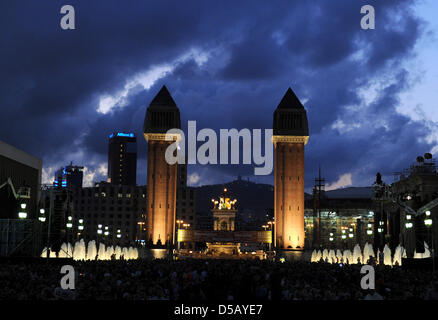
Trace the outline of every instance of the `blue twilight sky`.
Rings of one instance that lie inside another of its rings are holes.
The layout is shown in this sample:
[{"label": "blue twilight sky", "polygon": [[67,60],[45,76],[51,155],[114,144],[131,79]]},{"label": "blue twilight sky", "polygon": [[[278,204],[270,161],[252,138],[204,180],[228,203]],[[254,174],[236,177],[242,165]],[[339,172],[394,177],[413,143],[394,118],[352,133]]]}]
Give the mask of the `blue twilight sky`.
[{"label": "blue twilight sky", "polygon": [[[221,1],[53,1],[4,0],[0,4],[0,139],[43,159],[44,167],[43,182],[50,183],[56,169],[71,162],[86,167],[85,184],[106,179],[108,134],[116,130],[133,132],[138,135],[138,184],[146,184],[146,143],[141,134],[146,107],[164,83],[179,106],[184,128],[189,120],[197,120],[197,128],[250,128],[272,128],[272,113],[288,87],[292,87],[307,109],[311,137],[306,148],[306,190],[311,189],[320,163],[329,188],[370,185],[374,180],[376,171],[381,171],[387,183],[392,181],[392,173],[409,166],[417,156],[427,152],[438,153],[438,89],[438,21],[438,0],[395,0]],[[252,165],[189,165],[189,184],[198,185],[230,181],[239,174],[254,181],[273,183],[273,175],[254,177]],[[376,12],[376,30],[360,29],[360,7],[366,4],[374,5]],[[59,25],[61,17],[60,8],[66,4],[74,5],[76,15],[76,30],[62,30]]]}]

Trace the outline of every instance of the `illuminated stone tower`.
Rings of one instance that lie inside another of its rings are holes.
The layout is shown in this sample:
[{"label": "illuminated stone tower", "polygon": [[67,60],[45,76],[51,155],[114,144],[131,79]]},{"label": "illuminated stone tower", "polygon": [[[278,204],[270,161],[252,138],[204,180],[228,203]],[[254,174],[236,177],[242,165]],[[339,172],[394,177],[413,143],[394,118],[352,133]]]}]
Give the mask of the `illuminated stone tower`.
[{"label": "illuminated stone tower", "polygon": [[[147,191],[147,238],[154,245],[167,243],[174,244],[174,236],[176,205],[177,171],[177,164],[171,165],[166,162],[165,155],[166,149],[174,141],[165,141],[165,133],[170,129],[177,128],[181,128],[179,109],[165,86],[163,86],[148,107],[144,123],[144,135],[148,143]],[[178,137],[174,134],[175,141]]]},{"label": "illuminated stone tower", "polygon": [[275,149],[275,246],[280,249],[289,249],[302,250],[304,245],[304,149],[309,137],[308,124],[306,111],[301,103],[292,90],[289,88],[274,113],[273,128],[273,141]]}]

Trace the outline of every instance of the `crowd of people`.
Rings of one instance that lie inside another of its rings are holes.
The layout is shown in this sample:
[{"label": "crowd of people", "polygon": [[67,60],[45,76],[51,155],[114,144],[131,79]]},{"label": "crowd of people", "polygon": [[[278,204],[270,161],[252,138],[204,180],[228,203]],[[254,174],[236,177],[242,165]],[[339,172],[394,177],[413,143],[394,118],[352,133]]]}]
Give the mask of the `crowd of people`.
[{"label": "crowd of people", "polygon": [[379,266],[375,267],[375,290],[362,290],[360,283],[363,276],[360,272],[361,265],[345,265],[297,261],[293,262],[277,262],[265,260],[242,260],[194,259],[174,260],[160,259],[150,260],[141,259],[125,261],[121,260],[109,261],[74,261],[68,262],[75,268],[75,290],[65,290],[60,287],[60,281],[63,276],[60,271],[62,265],[47,261],[0,263],[0,300],[10,299],[27,300],[156,300],[199,301],[232,300],[242,301],[285,300],[372,300],[438,299],[438,283],[432,277],[432,272],[421,270],[406,270],[400,267]]}]

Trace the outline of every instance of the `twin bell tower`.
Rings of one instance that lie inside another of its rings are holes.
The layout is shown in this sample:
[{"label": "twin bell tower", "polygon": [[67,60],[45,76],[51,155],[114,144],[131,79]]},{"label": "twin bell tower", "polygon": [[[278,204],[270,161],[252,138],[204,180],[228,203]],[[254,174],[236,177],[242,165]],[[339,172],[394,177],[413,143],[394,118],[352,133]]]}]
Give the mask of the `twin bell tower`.
[{"label": "twin bell tower", "polygon": [[[275,191],[274,215],[275,219],[274,235],[274,241],[276,249],[291,250],[304,250],[304,158],[305,146],[309,138],[308,122],[306,111],[294,92],[289,87],[274,113],[272,139],[275,149],[274,167]],[[181,129],[180,113],[178,108],[166,87],[164,85],[147,108],[144,124],[144,136],[148,143],[147,192],[147,235],[149,243],[155,246],[166,245],[173,245],[175,240],[176,189],[177,185],[177,164],[170,165],[166,161],[165,156],[166,148],[180,137],[174,135],[174,141],[165,141],[165,134],[170,129]]]}]

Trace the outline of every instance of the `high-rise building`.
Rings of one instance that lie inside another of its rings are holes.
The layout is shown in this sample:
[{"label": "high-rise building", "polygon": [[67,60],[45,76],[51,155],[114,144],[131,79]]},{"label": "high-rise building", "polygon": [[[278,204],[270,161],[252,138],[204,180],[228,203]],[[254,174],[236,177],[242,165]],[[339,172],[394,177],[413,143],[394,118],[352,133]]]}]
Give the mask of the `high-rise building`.
[{"label": "high-rise building", "polygon": [[60,168],[55,174],[54,187],[73,187],[82,188],[83,180],[83,176],[84,166],[74,166],[71,162],[70,165]]},{"label": "high-rise building", "polygon": [[137,163],[137,147],[135,134],[131,133],[116,132],[109,136],[108,166],[108,182],[115,185],[121,185],[134,186],[136,185]]},{"label": "high-rise building", "polygon": [[[168,146],[174,142],[165,140],[166,132],[170,129],[181,128],[179,109],[165,86],[164,85],[152,101],[147,110],[144,123],[144,135],[148,143],[147,187],[147,239],[155,245],[173,244],[175,235],[176,196],[177,190],[177,164],[168,164],[165,158],[165,153]],[[177,140],[179,136],[175,134],[173,139]]]},{"label": "high-rise building", "polygon": [[274,211],[275,219],[275,244],[277,248],[284,249],[294,249],[303,250],[305,233],[304,228],[304,149],[309,137],[308,123],[307,118],[306,111],[294,92],[289,88],[274,113],[273,130],[273,135],[272,140],[275,147],[275,164],[274,168],[275,172],[275,207]]}]

